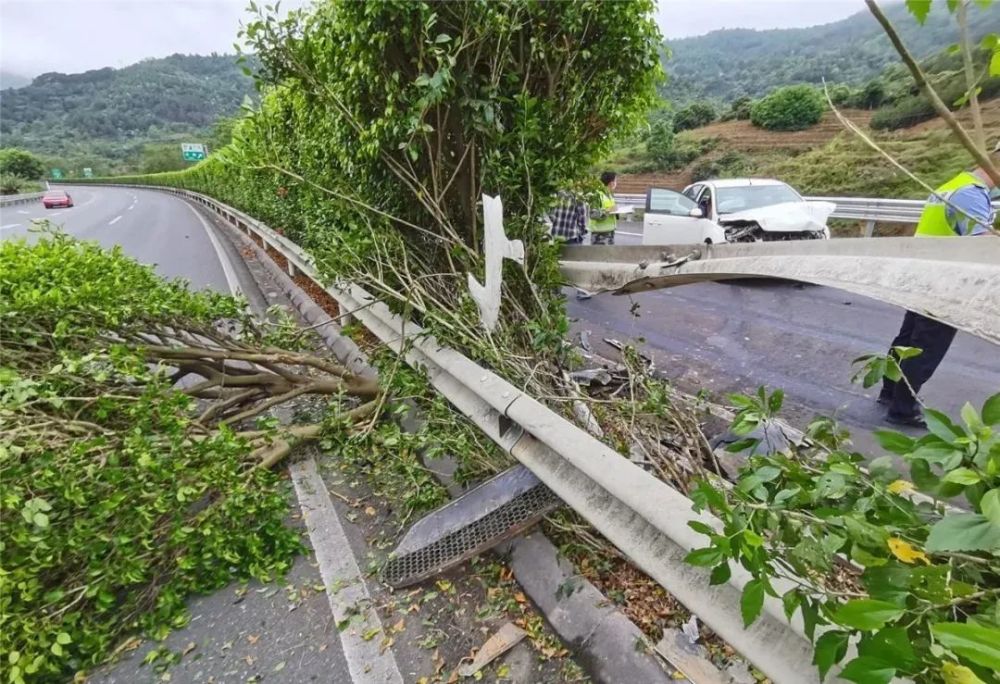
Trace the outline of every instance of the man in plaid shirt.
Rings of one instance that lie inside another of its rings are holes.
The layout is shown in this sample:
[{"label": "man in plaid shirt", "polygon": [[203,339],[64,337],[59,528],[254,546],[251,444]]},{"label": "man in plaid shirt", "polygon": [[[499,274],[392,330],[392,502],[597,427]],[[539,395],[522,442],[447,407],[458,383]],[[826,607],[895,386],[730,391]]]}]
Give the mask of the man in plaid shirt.
[{"label": "man in plaid shirt", "polygon": [[548,214],[551,223],[550,234],[554,241],[570,244],[582,244],[583,239],[587,232],[588,209],[586,204],[569,192],[562,191],[558,193],[558,205]]}]

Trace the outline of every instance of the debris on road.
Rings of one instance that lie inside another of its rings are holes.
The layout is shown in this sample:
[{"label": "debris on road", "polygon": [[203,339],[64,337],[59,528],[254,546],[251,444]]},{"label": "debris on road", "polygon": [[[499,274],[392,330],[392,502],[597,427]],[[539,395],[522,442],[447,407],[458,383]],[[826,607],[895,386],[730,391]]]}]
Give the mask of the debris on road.
[{"label": "debris on road", "polygon": [[470,663],[460,666],[456,672],[463,677],[472,677],[484,667],[497,658],[505,653],[527,636],[526,632],[511,622],[504,625],[484,643]]}]

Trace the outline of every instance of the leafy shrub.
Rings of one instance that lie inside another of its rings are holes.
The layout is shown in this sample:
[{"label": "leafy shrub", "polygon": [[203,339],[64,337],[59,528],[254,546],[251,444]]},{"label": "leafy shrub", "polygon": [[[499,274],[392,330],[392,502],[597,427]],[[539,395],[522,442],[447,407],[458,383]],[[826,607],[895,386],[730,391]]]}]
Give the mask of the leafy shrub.
[{"label": "leafy shrub", "polygon": [[656,162],[661,163],[671,155],[673,151],[675,142],[675,137],[672,125],[669,120],[660,120],[652,123],[646,142],[646,150],[648,155]]},{"label": "leafy shrub", "polygon": [[804,85],[781,87],[752,105],[751,112],[751,122],[756,126],[771,130],[791,131],[804,129],[816,124],[822,116],[825,106],[822,95],[813,87]]},{"label": "leafy shrub", "polygon": [[892,106],[879,109],[872,117],[870,121],[870,128],[877,130],[893,130],[912,126],[935,117],[936,113],[929,101],[922,95],[912,95],[899,100]]},{"label": "leafy shrub", "polygon": [[716,113],[714,108],[709,102],[699,101],[691,104],[678,111],[674,117],[674,129],[678,132],[698,128],[707,125],[716,119]]},{"label": "leafy shrub", "polygon": [[42,178],[45,172],[45,167],[41,159],[29,152],[15,148],[0,149],[0,174],[7,174],[30,180],[36,180]]},{"label": "leafy shrub", "polygon": [[726,120],[749,120],[751,115],[751,110],[753,103],[752,97],[744,96],[733,101],[728,112],[722,117]]},{"label": "leafy shrub", "polygon": [[0,194],[7,195],[18,194],[26,191],[26,188],[29,187],[29,182],[20,176],[8,173],[0,173]]},{"label": "leafy shrub", "polygon": [[[724,522],[718,531],[698,521],[688,525],[709,538],[710,546],[690,552],[687,562],[712,569],[712,583],[726,582],[735,562],[751,573],[741,601],[744,622],[749,625],[760,615],[766,595],[781,599],[788,619],[799,612],[809,639],[815,641],[815,660],[821,679],[846,656],[851,643],[857,652],[839,676],[853,682],[886,682],[898,676],[923,684],[943,682],[993,682],[1000,667],[1000,396],[991,396],[979,411],[967,403],[957,423],[937,411],[925,410],[930,433],[917,439],[892,430],[875,432],[881,446],[909,467],[910,479],[905,479],[889,455],[865,465],[863,456],[851,450],[847,434],[828,418],[810,424],[807,442],[779,453],[752,455],[731,490],[704,481],[692,495],[698,509],[709,509]],[[731,430],[744,436],[773,420],[783,402],[780,390],[768,396],[762,388],[755,397],[731,397],[740,409]],[[900,379],[899,366],[892,357],[868,356],[859,373],[868,387],[885,375]],[[942,502],[964,496],[968,510],[949,508]],[[796,577],[795,587],[779,591],[775,580]],[[757,440],[746,439],[730,447],[738,452],[754,446]],[[912,355],[920,350],[898,348],[902,354]],[[818,637],[816,627],[829,625]]]}]

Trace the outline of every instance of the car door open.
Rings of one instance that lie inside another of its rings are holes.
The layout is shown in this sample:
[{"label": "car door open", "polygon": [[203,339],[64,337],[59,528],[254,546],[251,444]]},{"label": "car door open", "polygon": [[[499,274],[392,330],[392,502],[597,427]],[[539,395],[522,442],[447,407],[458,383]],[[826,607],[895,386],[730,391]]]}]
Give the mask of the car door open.
[{"label": "car door open", "polygon": [[724,242],[724,233],[718,225],[703,217],[703,213],[696,203],[681,193],[661,188],[651,188],[647,190],[644,219],[643,244],[650,245],[675,244],[692,244],[706,242]]}]

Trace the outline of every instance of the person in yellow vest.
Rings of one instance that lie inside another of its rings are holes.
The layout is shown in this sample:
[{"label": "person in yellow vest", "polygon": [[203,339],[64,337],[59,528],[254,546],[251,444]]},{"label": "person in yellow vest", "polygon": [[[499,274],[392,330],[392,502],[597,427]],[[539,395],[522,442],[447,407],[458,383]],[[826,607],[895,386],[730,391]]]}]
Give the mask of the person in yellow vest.
[{"label": "person in yellow vest", "polygon": [[600,178],[603,188],[599,191],[596,206],[591,207],[589,228],[591,235],[591,245],[613,245],[617,226],[617,216],[613,213],[616,207],[613,195],[617,185],[617,175],[613,172],[607,171],[602,173]]},{"label": "person in yellow vest", "polygon": [[[877,402],[888,406],[887,421],[894,424],[915,427],[927,427],[915,395],[930,378],[946,354],[957,332],[949,325],[907,310],[900,330],[890,347],[890,355],[893,347],[901,346],[922,349],[921,354],[898,361],[906,382],[885,379]],[[997,186],[981,167],[969,172],[963,171],[935,191],[928,200],[921,215],[916,231],[916,237],[939,238],[996,235],[993,226],[995,216],[990,197],[991,190]],[[1000,140],[992,152],[1000,165]]]}]

